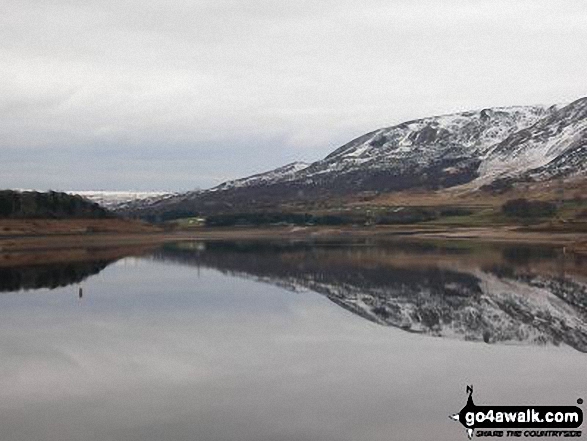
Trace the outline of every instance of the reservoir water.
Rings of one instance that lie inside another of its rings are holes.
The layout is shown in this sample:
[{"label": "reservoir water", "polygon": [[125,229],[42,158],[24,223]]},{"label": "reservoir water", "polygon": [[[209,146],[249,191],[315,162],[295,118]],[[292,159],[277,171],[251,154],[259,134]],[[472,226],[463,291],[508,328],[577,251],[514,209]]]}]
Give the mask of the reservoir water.
[{"label": "reservoir water", "polygon": [[473,384],[477,404],[518,405],[575,405],[579,398],[587,399],[587,259],[554,247],[442,243],[348,241],[342,242],[184,242],[153,248],[22,253],[0,257],[0,439],[4,441],[158,441],[162,440],[233,441],[349,441],[466,440],[463,427],[447,417],[465,406],[465,386]]}]

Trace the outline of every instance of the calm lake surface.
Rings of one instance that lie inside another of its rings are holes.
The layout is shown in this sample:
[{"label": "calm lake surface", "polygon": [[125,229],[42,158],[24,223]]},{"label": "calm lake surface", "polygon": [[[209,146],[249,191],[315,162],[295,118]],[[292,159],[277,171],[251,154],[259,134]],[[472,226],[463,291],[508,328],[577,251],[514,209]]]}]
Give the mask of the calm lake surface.
[{"label": "calm lake surface", "polygon": [[474,384],[476,404],[575,405],[578,398],[587,398],[587,260],[555,248],[457,243],[445,244],[364,241],[343,243],[271,242],[184,242],[153,249],[88,250],[73,252],[3,255],[0,263],[0,439],[6,441],[122,440],[291,441],[466,440],[464,428],[447,417],[465,406],[465,385]]}]

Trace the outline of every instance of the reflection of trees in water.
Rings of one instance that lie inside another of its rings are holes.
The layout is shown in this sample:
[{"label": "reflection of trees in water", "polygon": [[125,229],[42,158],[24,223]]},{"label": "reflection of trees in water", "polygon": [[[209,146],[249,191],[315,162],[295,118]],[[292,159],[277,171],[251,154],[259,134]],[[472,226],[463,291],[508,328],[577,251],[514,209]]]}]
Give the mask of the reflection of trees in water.
[{"label": "reflection of trees in water", "polygon": [[[407,331],[487,342],[526,342],[538,344],[558,344],[562,342],[587,353],[587,287],[570,277],[526,272],[529,264],[551,260],[556,264],[561,255],[551,249],[507,247],[495,254],[502,259],[494,264],[483,261],[483,269],[470,264],[477,257],[474,252],[461,248],[443,249],[427,244],[346,244],[276,243],[209,243],[197,249],[179,246],[168,246],[157,252],[155,257],[180,263],[214,268],[229,274],[251,278],[296,290],[307,289],[323,294],[340,306],[376,323],[397,327]],[[443,257],[442,264],[434,265],[434,256]],[[401,260],[411,252],[410,261]],[[424,262],[418,265],[418,256]]]},{"label": "reflection of trees in water", "polygon": [[[349,284],[366,289],[384,288],[417,284],[426,286],[437,295],[445,295],[451,291],[446,285],[454,282],[467,287],[467,293],[479,292],[476,276],[437,267],[427,268],[414,268],[384,265],[381,261],[399,251],[414,250],[403,244],[387,248],[376,246],[359,244],[351,245],[340,243],[314,244],[310,243],[273,243],[269,242],[249,243],[212,242],[206,244],[205,248],[199,251],[175,246],[167,246],[157,252],[155,257],[180,263],[208,266],[229,273],[245,273],[259,277],[278,277],[286,281],[288,278],[319,281],[324,283]],[[418,244],[417,253],[436,252],[437,248],[427,244]],[[457,250],[453,253],[462,253],[462,250]]]},{"label": "reflection of trees in water", "polygon": [[555,249],[551,248],[534,247],[526,246],[518,246],[514,247],[505,247],[502,252],[504,259],[509,263],[516,265],[526,265],[533,261],[542,260],[551,260],[556,258],[558,254]]},{"label": "reflection of trees in water", "polygon": [[52,289],[78,283],[93,275],[99,273],[113,261],[97,261],[95,262],[53,263],[45,265],[37,265],[13,267],[0,267],[0,292],[8,292],[13,291],[46,288]]}]

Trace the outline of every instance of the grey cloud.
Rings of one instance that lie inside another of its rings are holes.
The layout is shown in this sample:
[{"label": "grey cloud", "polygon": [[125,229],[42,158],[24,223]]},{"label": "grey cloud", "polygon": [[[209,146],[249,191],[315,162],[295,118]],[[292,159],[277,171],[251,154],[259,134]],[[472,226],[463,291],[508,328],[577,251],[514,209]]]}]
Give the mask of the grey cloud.
[{"label": "grey cloud", "polygon": [[[309,1],[233,0],[163,2],[159,0],[92,1],[78,2],[59,0],[44,2],[7,0],[0,5],[0,129],[0,155],[7,166],[15,166],[18,152],[43,149],[48,166],[65,172],[57,158],[74,149],[80,161],[110,163],[96,148],[115,146],[124,152],[143,151],[154,161],[160,158],[162,164],[151,178],[164,188],[206,186],[294,159],[313,160],[355,135],[404,120],[441,113],[500,105],[566,102],[587,94],[584,86],[586,26],[583,21],[587,8],[584,1],[507,0],[389,1]],[[168,151],[176,151],[179,144],[198,175],[208,178],[196,179],[168,162]],[[237,152],[249,161],[233,161],[227,156],[222,167],[203,170],[202,165],[226,149]],[[37,178],[14,169],[9,180],[5,174],[0,185],[18,187]],[[137,186],[126,177],[139,163],[129,162],[113,178],[116,186]],[[90,173],[71,176],[77,188],[93,186],[100,177]]]}]

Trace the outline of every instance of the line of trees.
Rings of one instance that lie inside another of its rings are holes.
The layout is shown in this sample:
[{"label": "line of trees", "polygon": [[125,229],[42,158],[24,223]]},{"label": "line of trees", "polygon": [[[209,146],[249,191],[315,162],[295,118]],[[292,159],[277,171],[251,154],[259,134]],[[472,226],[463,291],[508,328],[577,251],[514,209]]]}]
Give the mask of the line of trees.
[{"label": "line of trees", "polygon": [[44,192],[28,191],[22,192],[10,190],[0,190],[0,218],[54,218],[58,219],[71,218],[109,218],[115,216],[97,204],[87,200],[77,195],[71,195],[66,193],[50,191]]},{"label": "line of trees", "polygon": [[507,216],[521,218],[545,218],[554,216],[557,212],[557,207],[555,203],[546,201],[533,201],[522,198],[519,199],[509,200],[502,206],[502,212]]},{"label": "line of trees", "polygon": [[437,210],[420,207],[405,207],[399,211],[390,210],[371,214],[369,210],[361,212],[342,212],[327,214],[294,213],[282,212],[269,212],[227,213],[207,216],[205,222],[207,226],[221,227],[234,226],[256,226],[276,224],[311,225],[350,225],[354,224],[361,225],[374,225],[412,224],[434,220],[441,216],[461,216],[470,214],[470,210],[456,209]]}]

